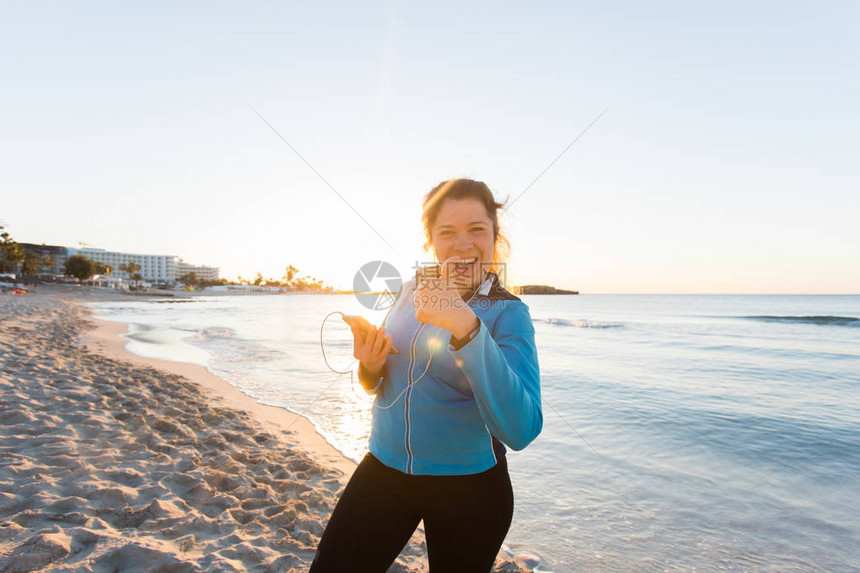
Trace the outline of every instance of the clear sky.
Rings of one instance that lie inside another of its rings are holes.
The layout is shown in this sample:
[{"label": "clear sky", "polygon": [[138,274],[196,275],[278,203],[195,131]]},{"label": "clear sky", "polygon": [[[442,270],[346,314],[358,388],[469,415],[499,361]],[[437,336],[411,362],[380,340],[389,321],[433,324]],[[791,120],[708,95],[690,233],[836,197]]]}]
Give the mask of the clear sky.
[{"label": "clear sky", "polygon": [[[499,197],[513,200],[608,106],[608,111],[504,214],[503,223],[513,245],[508,275],[512,284],[541,283],[593,293],[860,293],[860,35],[858,2],[379,2],[53,2],[5,0],[0,8],[0,220],[18,241],[77,246],[79,242],[110,250],[177,255],[192,263],[221,266],[223,277],[281,276],[288,263],[339,288],[350,288],[355,271],[368,260],[388,260],[407,273],[424,256],[419,206],[422,195],[442,179],[463,175],[486,181]],[[254,112],[261,114],[373,227],[372,231]]]}]

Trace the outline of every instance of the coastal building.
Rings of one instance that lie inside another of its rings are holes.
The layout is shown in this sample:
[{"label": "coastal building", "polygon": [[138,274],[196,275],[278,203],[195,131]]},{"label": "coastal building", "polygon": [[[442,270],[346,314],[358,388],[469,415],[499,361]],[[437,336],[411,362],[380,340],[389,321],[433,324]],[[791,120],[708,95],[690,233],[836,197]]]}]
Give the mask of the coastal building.
[{"label": "coastal building", "polygon": [[87,257],[96,262],[110,265],[113,273],[130,278],[120,270],[120,266],[134,263],[140,266],[139,273],[145,282],[156,284],[172,284],[176,281],[178,257],[171,255],[136,254],[110,251],[89,247],[77,249],[73,248],[67,248],[67,256],[79,254]]},{"label": "coastal building", "polygon": [[[67,253],[67,248],[63,246],[25,243],[17,243],[24,253],[32,253],[38,256],[41,262],[48,258],[53,263],[49,266],[40,265],[40,274],[44,275],[59,276],[63,275]],[[20,270],[20,263],[17,268]]]},{"label": "coastal building", "polygon": [[[64,276],[66,259],[74,255],[82,255],[98,263],[111,266],[111,274],[100,277],[101,285],[116,288],[128,282],[131,278],[128,274],[120,270],[120,266],[134,263],[140,267],[139,273],[143,282],[158,285],[174,285],[183,274],[192,273],[200,280],[216,282],[220,277],[220,267],[194,265],[186,262],[174,255],[162,255],[127,253],[89,247],[76,248],[52,245],[25,243],[18,243],[22,251],[37,255],[40,261],[50,262],[51,266],[41,265],[39,274],[60,277]],[[18,262],[12,269],[15,274],[20,273],[22,264]]]},{"label": "coastal building", "polygon": [[220,268],[202,265],[194,265],[187,263],[181,259],[178,260],[176,268],[176,278],[178,279],[190,273],[194,275],[198,281],[209,281],[214,282],[220,280]]}]

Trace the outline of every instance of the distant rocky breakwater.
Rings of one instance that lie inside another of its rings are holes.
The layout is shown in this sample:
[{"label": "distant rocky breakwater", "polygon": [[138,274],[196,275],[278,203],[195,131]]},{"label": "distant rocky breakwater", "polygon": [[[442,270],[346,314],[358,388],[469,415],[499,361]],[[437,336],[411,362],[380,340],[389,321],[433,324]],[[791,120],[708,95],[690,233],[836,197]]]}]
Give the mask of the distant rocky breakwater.
[{"label": "distant rocky breakwater", "polygon": [[511,287],[511,293],[517,295],[578,295],[580,291],[558,289],[554,287],[546,285],[525,285],[521,286],[515,286]]}]

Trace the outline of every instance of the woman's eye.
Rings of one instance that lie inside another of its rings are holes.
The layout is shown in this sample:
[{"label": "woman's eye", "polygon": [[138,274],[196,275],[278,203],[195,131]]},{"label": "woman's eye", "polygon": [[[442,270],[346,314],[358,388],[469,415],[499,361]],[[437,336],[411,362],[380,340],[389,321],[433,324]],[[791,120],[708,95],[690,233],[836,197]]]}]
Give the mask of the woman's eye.
[{"label": "woman's eye", "polygon": [[473,228],[472,227],[471,232],[480,232],[484,231],[484,228]]}]

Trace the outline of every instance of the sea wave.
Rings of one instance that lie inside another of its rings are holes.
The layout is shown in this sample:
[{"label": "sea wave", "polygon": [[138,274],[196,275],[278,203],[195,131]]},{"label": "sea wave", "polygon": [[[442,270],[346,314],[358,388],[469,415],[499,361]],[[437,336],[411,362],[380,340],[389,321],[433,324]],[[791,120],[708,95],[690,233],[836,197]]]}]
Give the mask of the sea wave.
[{"label": "sea wave", "polygon": [[205,349],[214,355],[213,362],[222,364],[233,363],[258,362],[270,362],[285,358],[283,352],[255,341],[242,339],[236,331],[230,328],[221,326],[212,326],[195,331],[187,340]]},{"label": "sea wave", "polygon": [[236,332],[230,328],[218,326],[204,328],[197,333],[204,339],[229,339],[236,338]]},{"label": "sea wave", "polygon": [[545,323],[557,326],[565,326],[579,328],[583,328],[602,329],[623,327],[624,323],[608,322],[601,322],[585,320],[570,320],[558,318],[551,318],[539,319],[533,318],[532,321],[538,323]]},{"label": "sea wave", "polygon": [[855,317],[833,316],[787,316],[761,315],[759,316],[742,316],[737,318],[767,322],[808,324],[832,326],[860,327],[860,318]]}]

